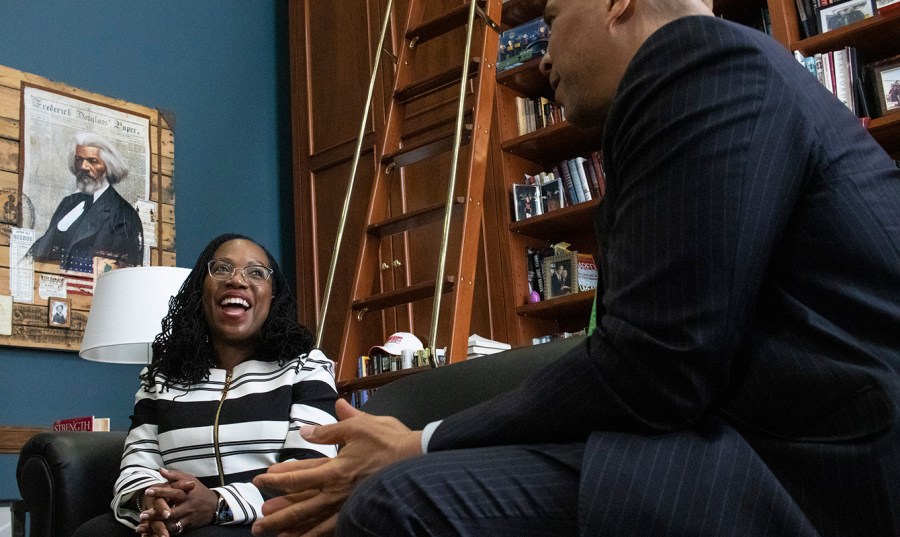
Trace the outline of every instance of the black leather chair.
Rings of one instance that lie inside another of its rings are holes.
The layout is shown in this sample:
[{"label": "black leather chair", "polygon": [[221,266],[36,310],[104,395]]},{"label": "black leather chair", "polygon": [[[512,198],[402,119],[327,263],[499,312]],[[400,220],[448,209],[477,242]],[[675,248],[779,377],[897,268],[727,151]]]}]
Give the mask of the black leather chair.
[{"label": "black leather chair", "polygon": [[[126,432],[45,432],[33,436],[21,450],[17,468],[17,479],[20,493],[30,518],[30,537],[69,537],[82,522],[109,510],[114,482],[117,478]],[[549,363],[567,350],[584,341],[583,337],[555,341],[537,346],[520,348],[410,375],[380,388],[371,395],[363,410],[372,414],[395,416],[410,428],[419,429],[428,423],[515,387],[531,373]]]}]

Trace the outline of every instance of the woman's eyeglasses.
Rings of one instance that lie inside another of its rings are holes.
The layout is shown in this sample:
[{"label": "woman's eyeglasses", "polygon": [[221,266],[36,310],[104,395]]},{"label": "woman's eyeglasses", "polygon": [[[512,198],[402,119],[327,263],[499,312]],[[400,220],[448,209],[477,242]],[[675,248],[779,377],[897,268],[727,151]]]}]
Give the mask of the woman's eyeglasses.
[{"label": "woman's eyeglasses", "polygon": [[229,262],[223,260],[213,259],[208,264],[208,271],[210,276],[214,279],[223,281],[231,279],[237,271],[240,271],[244,280],[249,284],[257,286],[264,284],[269,278],[273,272],[273,269],[260,265],[249,265],[240,269]]}]

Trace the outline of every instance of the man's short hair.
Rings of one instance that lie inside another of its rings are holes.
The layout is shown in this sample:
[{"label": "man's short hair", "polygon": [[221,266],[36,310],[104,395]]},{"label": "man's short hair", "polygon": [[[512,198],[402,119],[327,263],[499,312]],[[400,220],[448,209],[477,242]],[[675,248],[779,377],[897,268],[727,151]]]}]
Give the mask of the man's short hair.
[{"label": "man's short hair", "polygon": [[[87,132],[82,132],[75,135],[75,145],[98,148],[100,152],[100,157],[103,161],[106,167],[106,179],[109,184],[115,184],[123,180],[128,176],[129,170],[127,166],[123,161],[116,147],[106,138],[98,134]],[[70,171],[76,176],[79,170],[75,166],[74,147],[70,159]]]}]

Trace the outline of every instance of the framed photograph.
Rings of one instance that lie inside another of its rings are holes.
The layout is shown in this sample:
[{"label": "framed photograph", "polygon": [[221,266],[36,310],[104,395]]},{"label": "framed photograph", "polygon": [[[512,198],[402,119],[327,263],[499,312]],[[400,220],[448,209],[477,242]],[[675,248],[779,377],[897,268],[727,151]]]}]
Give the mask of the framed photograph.
[{"label": "framed photograph", "polygon": [[111,257],[130,267],[144,264],[144,247],[141,220],[135,208],[137,201],[150,199],[151,159],[151,126],[149,117],[52,89],[26,84],[22,88],[22,120],[21,227],[34,230],[36,239],[28,252],[36,261],[57,264],[63,270],[92,273],[94,256]]},{"label": "framed photograph", "polygon": [[867,70],[875,103],[878,117],[899,112],[900,110],[900,54],[868,65]]},{"label": "framed photograph", "polygon": [[820,19],[820,25],[823,33],[829,31],[857,22],[875,15],[875,0],[848,0],[843,2],[830,5],[820,9],[819,13]]},{"label": "framed photograph", "polygon": [[542,267],[544,279],[544,290],[546,298],[552,298],[566,295],[578,292],[578,273],[577,252],[566,253],[550,256],[544,258]]},{"label": "framed photograph", "polygon": [[515,221],[519,221],[537,215],[542,214],[541,195],[541,187],[537,185],[531,185],[513,184],[512,189],[513,205]]},{"label": "framed photograph", "polygon": [[69,328],[71,325],[71,318],[70,314],[71,310],[71,299],[50,298],[48,303],[49,307],[49,313],[48,324],[52,327]]},{"label": "framed photograph", "polygon": [[562,182],[559,178],[541,185],[541,191],[542,209],[544,213],[564,207],[564,196]]}]

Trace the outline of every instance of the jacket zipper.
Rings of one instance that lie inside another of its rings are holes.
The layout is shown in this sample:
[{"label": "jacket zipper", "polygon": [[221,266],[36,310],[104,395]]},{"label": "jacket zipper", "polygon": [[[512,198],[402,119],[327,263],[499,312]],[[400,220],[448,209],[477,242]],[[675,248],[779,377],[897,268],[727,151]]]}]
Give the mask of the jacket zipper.
[{"label": "jacket zipper", "polygon": [[214,448],[217,467],[219,476],[220,486],[225,487],[225,482],[224,473],[220,448],[219,443],[219,420],[222,407],[226,399],[232,377],[232,372],[228,371],[226,377],[225,382],[220,400],[215,417],[213,433]]}]

